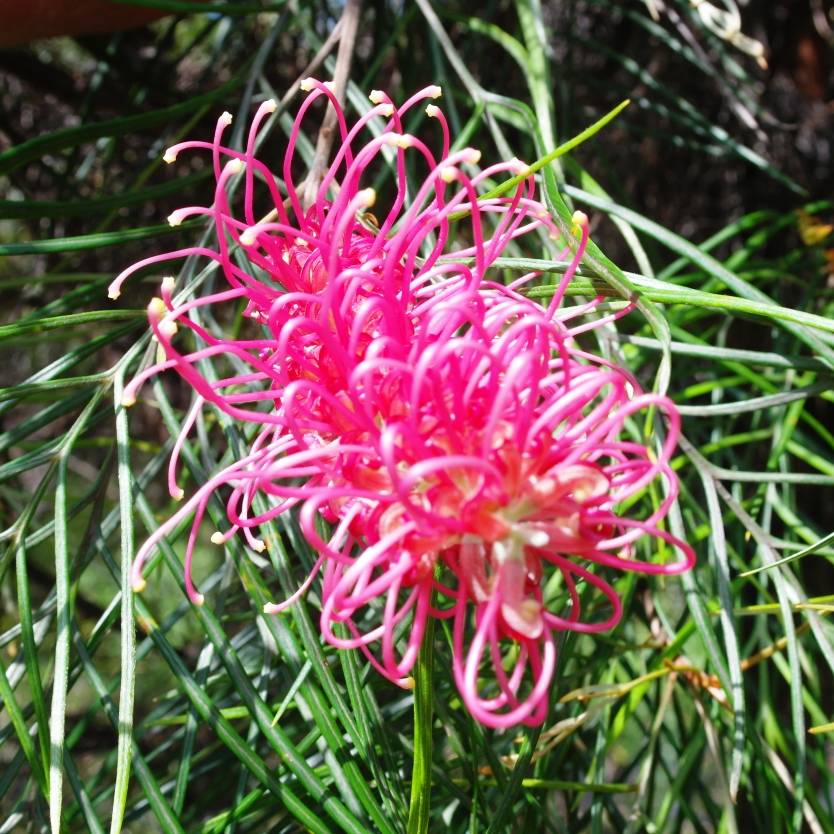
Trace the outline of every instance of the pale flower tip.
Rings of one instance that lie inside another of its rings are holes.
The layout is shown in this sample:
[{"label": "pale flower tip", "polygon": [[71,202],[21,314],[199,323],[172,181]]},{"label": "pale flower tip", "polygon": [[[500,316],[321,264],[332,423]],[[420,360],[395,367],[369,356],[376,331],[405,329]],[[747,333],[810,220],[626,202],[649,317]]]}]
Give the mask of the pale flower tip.
[{"label": "pale flower tip", "polygon": [[415,680],[413,676],[408,676],[400,680],[399,682],[402,688],[408,690],[414,690],[416,684]]},{"label": "pale flower tip", "polygon": [[275,99],[271,98],[262,103],[262,107],[265,113],[274,113],[277,109],[277,103]]},{"label": "pale flower tip", "polygon": [[372,90],[368,96],[370,101],[374,104],[380,104],[385,102],[387,97],[383,91],[379,90]]},{"label": "pale flower tip", "polygon": [[175,280],[173,276],[164,276],[161,283],[161,288],[163,292],[170,293],[174,290],[175,286]]},{"label": "pale flower tip", "polygon": [[183,221],[183,214],[181,210],[176,210],[170,214],[167,219],[168,224],[172,227],[179,226]]},{"label": "pale flower tip", "polygon": [[218,121],[225,126],[231,125],[233,121],[233,117],[231,113],[225,110],[219,117]]},{"label": "pale flower tip", "polygon": [[172,319],[164,319],[159,323],[158,328],[161,334],[170,340],[175,336],[178,330],[177,324]]},{"label": "pale flower tip", "polygon": [[394,115],[395,109],[392,103],[386,103],[379,106],[379,113],[383,116],[389,118]]},{"label": "pale flower tip", "polygon": [[436,99],[442,96],[442,88],[437,85],[432,85],[427,88],[427,93],[431,98]]},{"label": "pale flower tip", "polygon": [[144,578],[139,576],[132,580],[131,586],[134,593],[142,593],[147,586],[147,584]]},{"label": "pale flower tip", "polygon": [[195,593],[191,599],[192,602],[195,606],[200,607],[204,605],[205,599],[204,595],[200,593]]},{"label": "pale flower tip", "polygon": [[425,112],[427,116],[434,118],[438,116],[440,112],[440,108],[433,104],[428,104],[425,109]]},{"label": "pale flower tip", "polygon": [[328,90],[335,93],[336,86],[334,80],[329,80],[324,82],[322,86],[323,86]]},{"label": "pale flower tip", "polygon": [[544,530],[533,530],[528,533],[526,537],[527,542],[533,547],[542,548],[547,546],[551,540],[549,536]]},{"label": "pale flower tip", "polygon": [[122,407],[127,408],[131,407],[135,404],[136,400],[135,394],[132,392],[124,392],[120,400]]},{"label": "pale flower tip", "polygon": [[357,195],[360,199],[363,205],[368,208],[373,206],[376,200],[376,193],[374,189],[369,187],[359,192]]},{"label": "pale flower tip", "polygon": [[162,298],[157,297],[153,297],[149,303],[147,308],[148,312],[148,315],[156,319],[160,319],[167,314],[167,308]]},{"label": "pale flower tip", "polygon": [[309,77],[302,80],[299,86],[300,90],[304,92],[308,92],[312,90],[315,85],[315,79]]},{"label": "pale flower tip", "polygon": [[467,164],[472,165],[477,165],[480,161],[481,157],[481,153],[479,150],[472,148],[467,148],[464,152],[464,160]]},{"label": "pale flower tip", "polygon": [[259,539],[255,539],[251,544],[252,549],[259,553],[266,551],[266,546],[264,542]]},{"label": "pale flower tip", "polygon": [[211,535],[211,542],[216,545],[222,545],[224,542],[224,536],[221,532],[217,531]]},{"label": "pale flower tip", "polygon": [[385,135],[384,140],[387,145],[404,149],[411,147],[413,144],[413,137],[409,135],[391,132]]},{"label": "pale flower tip", "polygon": [[280,607],[273,603],[265,603],[263,606],[263,613],[266,614],[271,615],[279,613]]},{"label": "pale flower tip", "polygon": [[242,160],[238,159],[231,159],[226,165],[227,169],[230,174],[237,174],[241,172],[244,168],[244,164]]},{"label": "pale flower tip", "polygon": [[171,491],[171,497],[176,501],[181,501],[184,496],[184,492],[181,487],[177,487]]},{"label": "pale flower tip", "polygon": [[108,299],[116,301],[120,296],[120,291],[117,287],[111,286],[108,290]]},{"label": "pale flower tip", "polygon": [[177,158],[177,153],[172,148],[168,148],[165,152],[162,158],[165,163],[170,164],[174,163]]},{"label": "pale flower tip", "polygon": [[573,214],[571,219],[573,223],[582,228],[586,227],[589,223],[589,219],[586,213],[580,210],[576,210]]},{"label": "pale flower tip", "polygon": [[256,240],[258,232],[257,227],[252,226],[246,229],[242,232],[239,239],[242,246],[252,246]]},{"label": "pale flower tip", "polygon": [[513,630],[518,632],[528,639],[537,639],[541,636],[543,629],[543,622],[541,614],[541,606],[536,600],[526,599],[512,606],[504,602],[501,606],[501,614],[505,621]]},{"label": "pale flower tip", "polygon": [[455,167],[449,166],[442,169],[439,175],[440,179],[447,183],[451,183],[456,180],[458,175],[458,171]]}]

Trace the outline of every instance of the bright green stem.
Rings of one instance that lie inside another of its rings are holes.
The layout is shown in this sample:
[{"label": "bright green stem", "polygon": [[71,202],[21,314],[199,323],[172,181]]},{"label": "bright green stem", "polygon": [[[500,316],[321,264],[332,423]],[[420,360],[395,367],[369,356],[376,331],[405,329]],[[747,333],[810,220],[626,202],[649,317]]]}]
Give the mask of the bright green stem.
[{"label": "bright green stem", "polygon": [[[478,201],[488,200],[501,196],[515,188],[534,174],[583,143],[592,137],[614,119],[630,104],[630,100],[626,99],[598,120],[575,136],[550,152],[524,168],[520,173],[502,182],[490,190],[478,196]],[[449,214],[449,219],[456,220],[468,216],[469,210],[463,209]]]},{"label": "bright green stem", "polygon": [[428,618],[414,674],[414,743],[410,806],[407,827],[407,834],[427,834],[429,821],[431,781],[433,705],[433,620]]}]

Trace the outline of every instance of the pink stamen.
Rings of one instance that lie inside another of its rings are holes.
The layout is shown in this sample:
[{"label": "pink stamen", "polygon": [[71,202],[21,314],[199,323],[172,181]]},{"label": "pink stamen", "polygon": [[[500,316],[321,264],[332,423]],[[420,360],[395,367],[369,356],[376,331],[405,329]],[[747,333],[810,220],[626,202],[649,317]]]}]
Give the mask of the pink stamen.
[{"label": "pink stamen", "polygon": [[[680,430],[680,416],[667,397],[643,392],[631,372],[579,348],[575,337],[595,328],[608,327],[633,306],[598,316],[601,298],[567,307],[564,298],[589,242],[589,222],[580,211],[573,217],[580,234],[560,244],[571,260],[546,307],[523,295],[536,271],[503,286],[488,271],[512,243],[538,251],[545,237],[559,238],[556,225],[536,197],[535,178],[527,175],[507,196],[478,199],[488,182],[526,170],[516,159],[469,174],[463,168],[479,161],[472,148],[451,153],[448,122],[434,103],[426,111],[440,123],[441,153],[403,130],[403,115],[440,92],[429,86],[397,108],[385,93],[373,92],[374,107],[350,126],[330,87],[311,79],[290,131],[282,169],[289,210],[268,167],[256,158],[256,141],[275,104],[264,102],[253,119],[243,153],[220,144],[229,119],[221,116],[212,142],[183,142],[168,151],[166,160],[185,150],[210,150],[216,179],[213,206],[180,209],[172,220],[207,215],[214,225],[217,243],[149,257],[122,272],[109,288],[114,298],[132,273],[176,258],[198,256],[220,266],[228,288],[177,303],[170,278],[149,307],[149,322],[166,359],[140,372],[124,391],[127,406],[148,378],[173,369],[198,395],[175,441],[168,473],[169,493],[182,498],[176,475],[180,455],[204,405],[256,427],[249,451],[206,482],[140,548],[132,569],[133,586],[141,590],[143,564],[161,540],[192,518],[185,554],[185,592],[196,605],[203,601],[191,578],[195,542],[208,502],[222,494],[228,528],[211,537],[219,545],[238,535],[257,553],[266,548],[260,527],[296,507],[301,531],[318,556],[311,572],[286,600],[265,606],[270,615],[283,611],[320,579],[321,633],[336,648],[358,648],[388,680],[407,687],[429,617],[453,619],[453,674],[464,703],[475,718],[491,728],[540,723],[546,719],[556,659],[555,635],[563,631],[601,633],[617,626],[623,607],[612,583],[619,571],[672,575],[691,568],[695,553],[663,527],[679,491],[671,463]],[[312,103],[323,96],[335,110],[342,140],[306,214],[292,178],[302,121]],[[377,197],[368,187],[369,167],[390,161],[391,188],[380,192],[382,223],[368,213]],[[652,411],[666,428],[662,441],[642,443],[624,429]],[[243,170],[242,221],[233,214],[227,185]],[[406,187],[406,153],[428,171],[416,189]],[[637,542],[662,542],[668,561],[638,558]],[[233,337],[201,322],[207,307],[206,321],[228,321],[245,304]],[[258,221],[254,205],[264,182],[275,211]],[[370,134],[379,117],[388,119],[380,136]],[[322,519],[333,532],[321,535]]]}]

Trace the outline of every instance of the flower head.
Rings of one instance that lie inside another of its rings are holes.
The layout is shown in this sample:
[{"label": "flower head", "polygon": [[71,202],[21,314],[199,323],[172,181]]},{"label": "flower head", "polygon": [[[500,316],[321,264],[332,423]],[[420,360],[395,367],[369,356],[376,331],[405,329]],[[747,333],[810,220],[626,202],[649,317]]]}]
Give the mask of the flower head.
[{"label": "flower head", "polygon": [[[429,617],[453,618],[453,673],[465,704],[477,719],[493,727],[544,721],[555,664],[555,634],[567,630],[596,633],[615,626],[623,611],[609,576],[617,570],[672,574],[690,566],[693,552],[662,527],[678,491],[670,460],[680,426],[677,411],[666,397],[643,393],[630,373],[581,349],[576,337],[617,317],[597,315],[599,300],[563,307],[563,296],[588,244],[588,220],[575,214],[580,238],[566,241],[572,259],[547,308],[523,295],[533,273],[507,286],[490,280],[490,267],[514,239],[559,235],[529,176],[506,196],[483,198],[484,183],[525,168],[515,161],[475,170],[480,155],[471,149],[450,152],[448,127],[437,104],[425,110],[440,125],[440,154],[403,129],[403,118],[415,105],[435,96],[439,88],[425,88],[399,107],[375,90],[370,110],[350,127],[328,85],[311,80],[289,136],[281,186],[255,154],[259,129],[275,107],[268,101],[257,111],[244,152],[221,144],[230,116],[220,116],[213,143],[186,142],[169,150],[166,159],[196,148],[212,152],[216,185],[213,205],[178,210],[175,221],[197,214],[210,218],[216,230],[216,247],[194,247],[146,259],[122,273],[111,286],[112,296],[136,269],[186,255],[205,256],[220,266],[228,287],[189,300],[175,300],[170,279],[149,307],[149,321],[166,359],[139,374],[125,391],[129,403],[147,377],[174,368],[198,393],[173,453],[168,486],[175,499],[183,496],[176,480],[177,455],[205,403],[257,428],[249,452],[208,480],[142,547],[134,565],[134,585],[141,587],[143,561],[160,540],[190,515],[194,519],[186,550],[186,586],[192,602],[203,603],[190,575],[196,535],[210,499],[222,492],[230,527],[212,538],[219,544],[240,532],[256,552],[264,549],[259,527],[296,506],[302,532],[320,555],[314,569],[296,595],[266,611],[280,612],[321,574],[321,630],[333,646],[361,649],[386,678],[406,686]],[[303,117],[315,99],[324,97],[336,108],[342,143],[307,207],[292,177]],[[203,313],[243,304],[249,324],[235,337],[209,330]],[[650,447],[634,438],[634,417],[650,411],[665,418],[665,440]],[[380,215],[369,174],[387,162],[394,185]],[[681,554],[673,561],[639,558],[650,538]],[[406,181],[406,153],[427,170],[421,185],[409,191]],[[269,215],[256,218],[256,182],[270,197]],[[192,332],[197,349],[182,352],[182,331]],[[243,218],[231,211],[236,177]],[[205,363],[227,371],[204,374]],[[650,505],[633,515],[623,508]],[[650,487],[662,497],[649,504]]]}]

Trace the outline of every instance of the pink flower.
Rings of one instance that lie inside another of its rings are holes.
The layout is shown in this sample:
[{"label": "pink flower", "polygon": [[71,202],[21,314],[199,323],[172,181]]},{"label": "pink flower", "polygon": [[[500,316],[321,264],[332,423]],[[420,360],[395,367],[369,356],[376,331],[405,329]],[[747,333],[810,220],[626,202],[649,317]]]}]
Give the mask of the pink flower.
[{"label": "pink flower", "polygon": [[[258,131],[274,104],[260,106],[243,153],[219,144],[231,117],[221,116],[213,143],[185,142],[165,154],[169,161],[184,149],[210,149],[217,183],[213,205],[175,211],[172,223],[192,215],[210,216],[216,228],[217,248],[195,247],[146,259],[122,273],[110,287],[114,298],[128,274],[171,258],[197,254],[218,263],[229,287],[196,299],[174,300],[172,278],[148,307],[150,323],[167,359],[139,374],[124,393],[128,404],[147,377],[174,368],[199,395],[175,445],[168,477],[172,496],[183,497],[175,478],[179,452],[205,402],[259,429],[248,454],[210,479],[142,546],[134,565],[134,587],[143,588],[142,565],[157,543],[187,517],[194,517],[185,557],[186,586],[192,602],[203,603],[190,576],[194,545],[209,500],[222,491],[230,527],[212,538],[220,544],[239,532],[256,552],[265,549],[257,528],[296,506],[302,531],[320,557],[296,595],[266,611],[276,613],[295,600],[321,572],[321,633],[334,647],[359,648],[385,677],[407,687],[428,617],[453,618],[453,672],[465,705],[478,720],[493,728],[544,721],[556,659],[555,635],[562,631],[601,632],[617,625],[622,605],[608,578],[613,570],[674,574],[692,566],[693,551],[666,531],[662,522],[677,497],[677,482],[669,464],[679,430],[679,416],[668,398],[642,392],[630,373],[580,349],[577,336],[622,314],[592,318],[600,299],[567,308],[561,302],[589,239],[587,219],[577,212],[582,237],[547,309],[522,295],[533,273],[507,286],[489,280],[489,268],[512,240],[558,235],[529,175],[507,196],[478,199],[485,181],[524,170],[520,162],[497,164],[471,176],[465,170],[480,158],[471,148],[452,153],[443,113],[431,103],[425,111],[440,124],[442,148],[437,158],[421,140],[403,130],[402,119],[415,104],[440,94],[437,87],[421,91],[397,109],[384,93],[372,93],[373,108],[350,128],[327,85],[311,81],[292,129],[283,167],[284,194],[254,152]],[[343,142],[308,209],[293,182],[294,155],[304,113],[322,95],[336,107]],[[245,303],[245,336],[214,335],[202,323],[204,310]],[[651,448],[635,440],[626,423],[649,408],[666,417],[666,439]],[[376,198],[366,179],[389,155],[395,184],[382,221],[367,213]],[[647,538],[667,543],[681,558],[671,562],[638,558]],[[428,172],[410,197],[405,176],[406,153],[414,154]],[[272,210],[265,220],[255,216],[256,182],[265,184]],[[194,334],[198,348],[184,354],[174,344],[180,324]],[[243,220],[234,218],[230,184],[241,179]],[[200,369],[205,361],[235,370],[210,379]],[[330,523],[330,537],[319,535],[319,518]],[[254,510],[256,496],[268,499],[265,513]],[[663,497],[650,506],[649,487]]]}]

